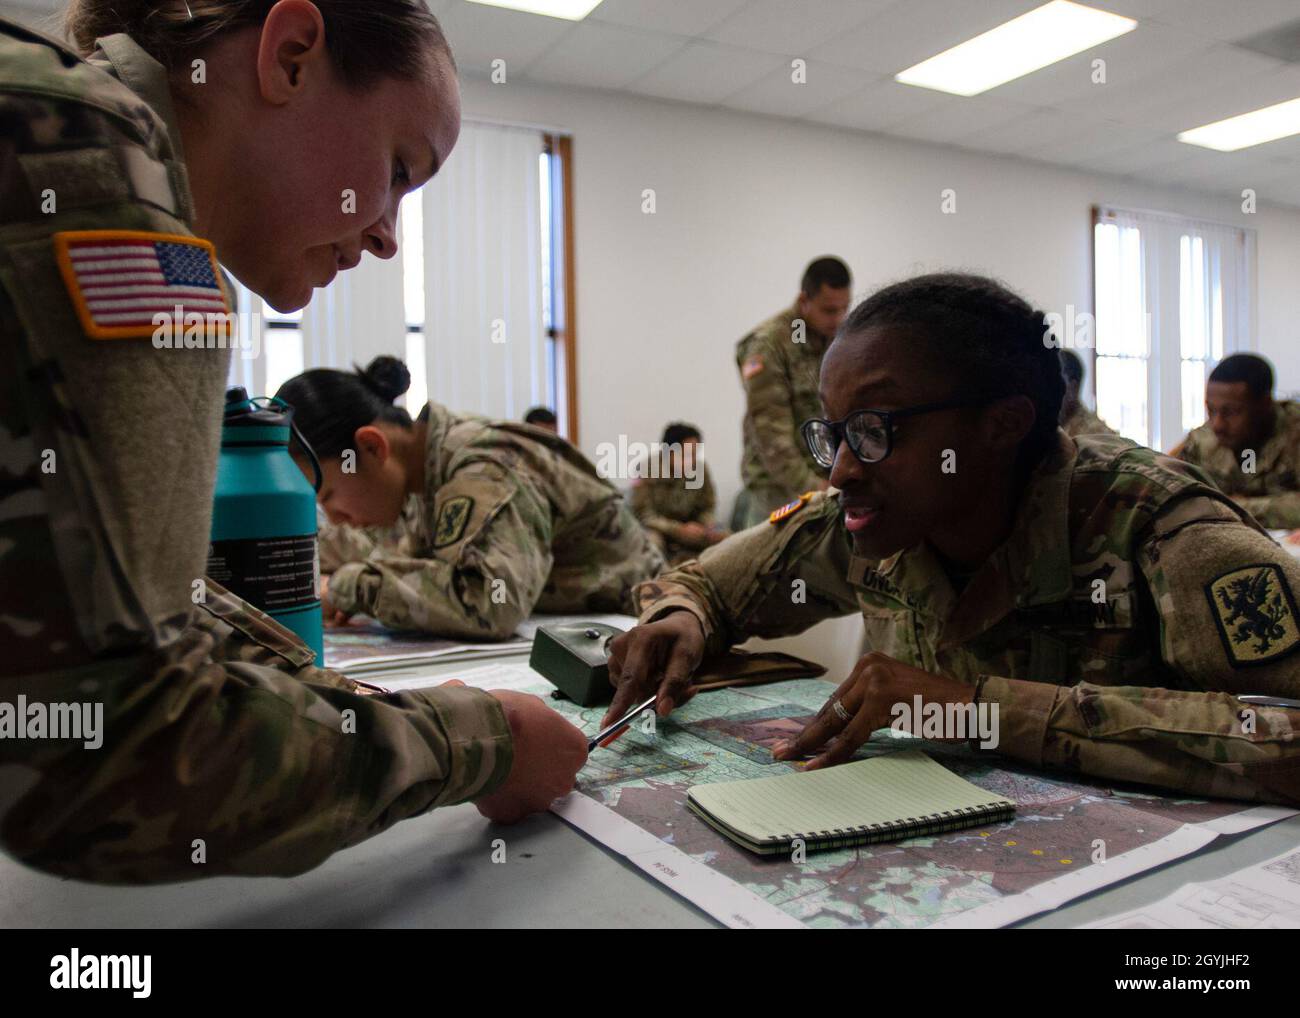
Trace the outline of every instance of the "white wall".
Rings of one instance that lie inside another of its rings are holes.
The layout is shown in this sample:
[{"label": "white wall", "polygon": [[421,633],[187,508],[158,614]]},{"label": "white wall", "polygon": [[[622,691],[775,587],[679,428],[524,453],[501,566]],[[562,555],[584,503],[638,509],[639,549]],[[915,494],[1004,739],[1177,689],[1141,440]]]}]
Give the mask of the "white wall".
[{"label": "white wall", "polygon": [[[1255,215],[1244,215],[1237,202],[1045,166],[772,118],[587,90],[470,79],[462,83],[466,114],[533,123],[570,132],[574,136],[580,446],[591,456],[600,440],[655,440],[667,419],[684,418],[699,424],[724,507],[737,489],[742,394],[733,361],[733,345],[751,326],[794,299],[801,270],[812,257],[830,252],[844,257],[854,272],[857,297],[901,276],[942,268],[962,268],[998,276],[1043,310],[1091,309],[1091,206],[1097,202],[1163,210],[1254,227],[1258,232],[1259,348],[1278,368],[1280,390],[1300,390],[1300,346],[1293,341],[1300,315],[1300,211],[1262,205]],[[940,213],[940,190],[957,190],[957,214]],[[640,211],[644,188],[656,190],[657,214]]]}]

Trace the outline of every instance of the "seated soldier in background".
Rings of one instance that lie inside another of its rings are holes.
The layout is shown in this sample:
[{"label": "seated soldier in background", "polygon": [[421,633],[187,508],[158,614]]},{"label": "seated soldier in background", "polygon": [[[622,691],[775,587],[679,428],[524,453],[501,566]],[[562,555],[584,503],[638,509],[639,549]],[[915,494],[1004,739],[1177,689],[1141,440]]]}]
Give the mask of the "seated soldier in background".
[{"label": "seated soldier in background", "polygon": [[1030,764],[1208,796],[1300,804],[1300,710],[1244,703],[1238,693],[1300,699],[1300,632],[1296,596],[1300,564],[1262,532],[1253,518],[1186,465],[1117,436],[1067,437],[1056,427],[1064,385],[1055,350],[1043,347],[1044,316],[998,283],[978,276],[939,273],[886,287],[856,308],[827,353],[820,377],[825,417],[805,424],[804,436],[833,489],[791,503],[764,525],[738,534],[638,589],[640,625],[612,641],[609,669],[616,691],[609,718],[656,693],[661,717],[691,697],[690,678],[705,655],[754,638],[795,634],[826,618],[861,612],[870,649],[801,734],[775,748],[777,760],[817,753],[812,769],[847,761],[874,731],[891,726],[898,703],[951,718],[971,704],[993,718],[995,751]]},{"label": "seated soldier in background", "polygon": [[1060,417],[1060,427],[1071,437],[1088,434],[1118,434],[1082,402],[1080,392],[1084,371],[1082,359],[1072,350],[1062,348],[1058,351],[1065,388]]},{"label": "seated soldier in background", "polygon": [[759,325],[736,345],[736,360],[745,394],[745,411],[743,419],[742,490],[732,525],[744,528],[765,520],[769,512],[805,491],[821,489],[826,485],[800,440],[799,429],[804,420],[819,413],[817,386],[821,359],[850,307],[851,279],[848,267],[839,258],[821,257],[809,264],[802,278],[795,303]]},{"label": "seated soldier in background", "polygon": [[528,410],[523,419],[524,423],[558,434],[558,421],[554,412],[543,406],[537,406]]},{"label": "seated soldier in background", "polygon": [[[395,524],[411,496],[419,499],[418,518],[401,555],[387,553],[338,567],[323,588],[322,605],[327,623],[341,623],[354,614],[365,614],[392,628],[423,630],[452,638],[505,639],[533,612],[629,612],[634,585],[659,573],[664,561],[617,492],[573,446],[558,436],[526,425],[456,413],[433,402],[416,423],[393,401],[409,388],[410,375],[401,360],[381,355],[363,371],[309,370],[285,382],[275,395],[295,409],[294,421],[319,457],[323,480],[317,497],[332,523],[381,528]],[[345,452],[354,452],[353,470],[343,470]]]},{"label": "seated soldier in background", "polygon": [[701,434],[695,426],[681,422],[669,424],[663,433],[661,455],[657,471],[646,465],[642,476],[633,479],[631,501],[633,511],[671,565],[693,558],[702,550],[724,539],[730,532],[715,523],[716,493],[708,468],[697,452]]},{"label": "seated soldier in background", "polygon": [[1206,388],[1207,423],[1191,431],[1174,455],[1203,469],[1220,489],[1249,511],[1265,528],[1300,528],[1300,403],[1273,399],[1274,374],[1267,360],[1254,354],[1233,354],[1221,361],[1210,374]]}]

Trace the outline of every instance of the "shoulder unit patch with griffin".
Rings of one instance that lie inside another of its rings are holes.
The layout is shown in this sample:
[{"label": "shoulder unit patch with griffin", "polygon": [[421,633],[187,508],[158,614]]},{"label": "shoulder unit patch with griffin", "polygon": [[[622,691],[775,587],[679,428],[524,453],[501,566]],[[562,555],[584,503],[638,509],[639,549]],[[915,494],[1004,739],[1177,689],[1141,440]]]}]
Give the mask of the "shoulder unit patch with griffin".
[{"label": "shoulder unit patch with griffin", "polygon": [[1300,626],[1294,597],[1284,574],[1276,564],[1261,563],[1237,568],[1221,575],[1206,585],[1205,592],[1229,661],[1237,667],[1265,664],[1286,656],[1300,647]]},{"label": "shoulder unit patch with griffin", "polygon": [[433,543],[434,549],[439,549],[455,543],[463,534],[471,514],[474,501],[471,496],[456,496],[447,500],[440,509],[436,522]]}]

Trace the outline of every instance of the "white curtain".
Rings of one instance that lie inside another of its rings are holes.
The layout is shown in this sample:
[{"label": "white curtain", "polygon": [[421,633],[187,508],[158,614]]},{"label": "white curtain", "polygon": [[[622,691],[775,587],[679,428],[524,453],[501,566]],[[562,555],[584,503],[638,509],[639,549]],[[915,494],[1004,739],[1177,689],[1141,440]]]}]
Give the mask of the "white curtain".
[{"label": "white curtain", "polygon": [[405,358],[405,325],[403,303],[403,284],[399,252],[393,259],[381,260],[368,253],[354,269],[339,274],[329,286],[317,292],[303,313],[301,324],[305,366],[350,368],[354,363],[363,367],[375,356],[383,353]]},{"label": "white curtain", "polygon": [[[1170,448],[1203,416],[1204,378],[1210,367],[1228,353],[1255,349],[1255,303],[1252,279],[1255,262],[1255,230],[1201,221],[1162,213],[1102,207],[1098,211],[1099,227],[1116,226],[1119,234],[1098,232],[1096,268],[1097,364],[1097,405],[1102,416],[1129,436],[1158,448]],[[1144,358],[1146,362],[1105,360],[1110,355]]]},{"label": "white curtain", "polygon": [[517,420],[533,404],[554,404],[543,315],[540,186],[541,133],[536,129],[465,121],[454,154],[432,184],[424,189],[425,335],[428,392],[431,399],[456,409]]},{"label": "white curtain", "polygon": [[[271,393],[286,375],[305,368],[365,366],[375,355],[386,353],[407,359],[416,376],[423,370],[428,396],[454,409],[518,420],[531,405],[555,405],[554,381],[547,359],[548,340],[543,317],[540,172],[543,138],[539,129],[465,121],[453,155],[435,179],[403,202],[422,201],[423,294],[405,294],[403,258],[418,238],[402,236],[397,257],[382,261],[367,253],[355,269],[339,274],[329,287],[317,291],[301,315],[298,331],[263,329],[263,348],[256,359],[234,358],[230,384],[244,384],[252,394]],[[416,326],[423,303],[423,366],[420,362],[419,335],[408,347],[406,296],[417,310],[410,323]],[[262,300],[239,286],[240,308],[263,313]],[[417,376],[412,392],[422,391]]]}]

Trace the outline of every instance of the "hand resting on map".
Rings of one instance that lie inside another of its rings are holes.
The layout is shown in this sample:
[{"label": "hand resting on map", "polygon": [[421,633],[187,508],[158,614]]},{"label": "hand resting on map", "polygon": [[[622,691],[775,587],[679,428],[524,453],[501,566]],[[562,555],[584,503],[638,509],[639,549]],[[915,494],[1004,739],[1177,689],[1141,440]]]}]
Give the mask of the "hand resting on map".
[{"label": "hand resting on map", "polygon": [[[796,737],[773,748],[776,760],[793,760],[818,753],[806,766],[810,770],[848,761],[876,729],[888,727],[894,719],[893,706],[901,702],[912,706],[914,696],[920,694],[924,703],[971,703],[975,688],[965,683],[921,670],[875,652],[865,655],[827,701],[815,719]],[[698,619],[689,611],[677,610],[651,623],[640,625],[610,642],[609,676],[617,691],[601,725],[608,725],[657,691],[656,713],[663,718],[696,695],[690,682],[703,657],[705,637]],[[839,700],[849,720],[845,721],[833,708]]]},{"label": "hand resting on map", "polygon": [[[848,678],[843,681],[816,716],[799,735],[774,747],[773,755],[776,760],[796,760],[813,753],[818,754],[803,768],[809,770],[847,762],[876,730],[891,726],[897,716],[894,710],[895,704],[906,704],[911,717],[914,696],[920,694],[923,704],[966,704],[972,702],[975,686],[922,670],[873,651],[859,660]],[[849,718],[846,722],[834,708],[838,701]]]}]

